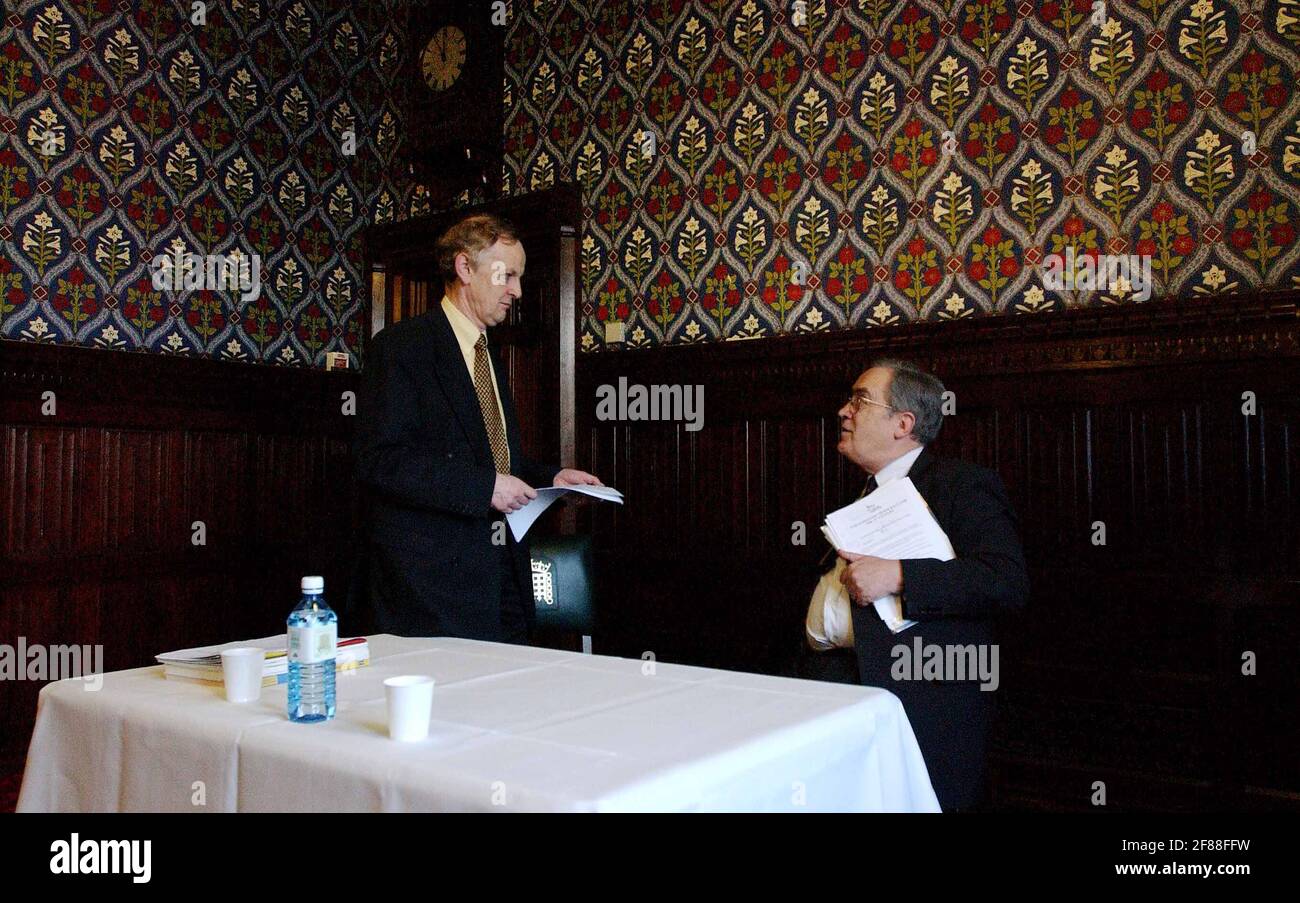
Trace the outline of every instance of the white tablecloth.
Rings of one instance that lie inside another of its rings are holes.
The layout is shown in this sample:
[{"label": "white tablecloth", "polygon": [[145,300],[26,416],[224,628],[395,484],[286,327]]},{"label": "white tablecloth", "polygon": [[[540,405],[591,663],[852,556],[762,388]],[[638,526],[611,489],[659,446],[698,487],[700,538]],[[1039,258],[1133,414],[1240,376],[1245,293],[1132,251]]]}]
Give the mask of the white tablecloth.
[{"label": "white tablecloth", "polygon": [[[327,723],[295,724],[286,720],[286,686],[266,688],[257,704],[227,704],[219,688],[164,679],[161,666],[110,673],[97,693],[75,678],[43,687],[17,811],[938,811],[920,750],[898,699],[885,690],[665,664],[632,660],[447,638],[417,639],[382,635],[371,638],[372,665],[338,677],[338,717]],[[398,743],[387,738],[383,679],[400,674],[430,674],[437,680],[430,737],[419,743]]]}]

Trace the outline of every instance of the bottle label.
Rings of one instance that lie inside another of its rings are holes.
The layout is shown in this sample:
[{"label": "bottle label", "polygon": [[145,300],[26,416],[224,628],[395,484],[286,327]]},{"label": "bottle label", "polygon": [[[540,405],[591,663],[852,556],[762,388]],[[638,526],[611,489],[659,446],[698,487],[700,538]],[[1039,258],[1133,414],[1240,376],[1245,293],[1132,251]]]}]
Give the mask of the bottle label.
[{"label": "bottle label", "polygon": [[290,661],[302,664],[313,664],[330,660],[336,658],[337,634],[337,623],[312,627],[293,627],[288,629],[288,656]]}]

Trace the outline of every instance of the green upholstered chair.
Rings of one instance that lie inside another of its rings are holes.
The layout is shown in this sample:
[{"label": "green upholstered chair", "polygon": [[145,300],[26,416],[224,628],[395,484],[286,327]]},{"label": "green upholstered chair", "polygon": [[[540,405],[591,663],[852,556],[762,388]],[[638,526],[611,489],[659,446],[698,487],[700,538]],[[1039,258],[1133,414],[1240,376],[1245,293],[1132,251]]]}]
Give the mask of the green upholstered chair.
[{"label": "green upholstered chair", "polygon": [[596,617],[593,593],[592,559],[592,545],[590,536],[538,537],[531,542],[531,574],[538,632],[551,634],[564,633],[582,635],[582,652],[591,654],[591,638],[595,629]]}]

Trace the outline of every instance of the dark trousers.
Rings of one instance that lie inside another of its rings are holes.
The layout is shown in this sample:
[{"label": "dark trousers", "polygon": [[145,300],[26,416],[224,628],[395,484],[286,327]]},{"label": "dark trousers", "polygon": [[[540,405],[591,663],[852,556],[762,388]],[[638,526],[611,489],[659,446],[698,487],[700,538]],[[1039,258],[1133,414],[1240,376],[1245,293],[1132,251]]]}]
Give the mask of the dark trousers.
[{"label": "dark trousers", "polygon": [[[479,609],[499,609],[494,600],[482,599],[483,587],[466,584],[462,590],[451,583],[454,576],[445,563],[430,563],[424,554],[371,543],[364,548],[354,566],[351,590],[344,611],[340,613],[350,634],[390,633],[401,636],[451,636],[528,645],[530,638],[528,610],[531,600],[520,586],[509,545],[499,546],[494,553],[500,569],[500,615],[467,618],[465,610],[456,606],[483,606]],[[438,604],[421,606],[419,601],[440,598]]]},{"label": "dark trousers", "polygon": [[802,679],[859,685],[860,681],[856,655],[853,649],[836,649],[821,651],[813,651],[805,646],[795,661],[795,676]]}]

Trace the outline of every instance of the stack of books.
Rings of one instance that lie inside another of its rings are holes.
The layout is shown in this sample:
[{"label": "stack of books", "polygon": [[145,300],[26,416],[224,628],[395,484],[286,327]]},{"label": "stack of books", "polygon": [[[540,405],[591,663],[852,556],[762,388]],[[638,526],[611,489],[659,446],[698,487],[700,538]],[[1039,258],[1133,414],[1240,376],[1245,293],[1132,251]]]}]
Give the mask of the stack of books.
[{"label": "stack of books", "polygon": [[[263,686],[271,686],[288,681],[287,637],[280,636],[239,643],[227,643],[160,654],[155,659],[163,665],[165,677],[170,680],[178,680],[218,686],[224,686],[223,672],[220,654],[222,650],[239,647],[258,647],[266,650],[263,678]],[[366,637],[340,638],[337,645],[336,671],[352,670],[369,664],[370,652]]]}]

